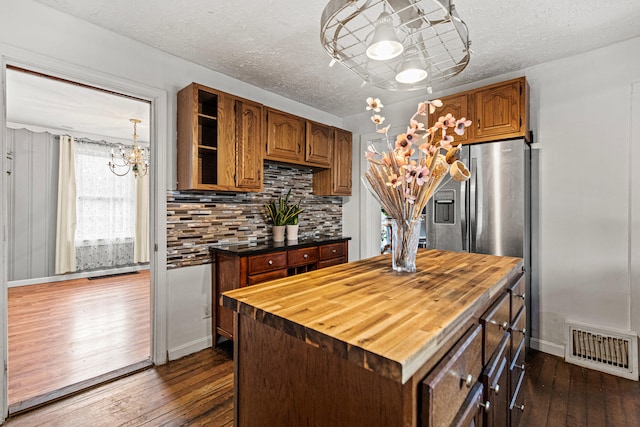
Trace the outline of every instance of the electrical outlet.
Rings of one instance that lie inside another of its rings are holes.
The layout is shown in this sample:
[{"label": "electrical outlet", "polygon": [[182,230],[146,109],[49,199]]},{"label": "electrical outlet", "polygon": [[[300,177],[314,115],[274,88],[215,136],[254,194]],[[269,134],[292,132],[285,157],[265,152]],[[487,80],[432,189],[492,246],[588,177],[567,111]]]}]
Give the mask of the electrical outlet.
[{"label": "electrical outlet", "polygon": [[202,306],[203,308],[203,317],[204,319],[209,318],[211,318],[212,314],[211,313],[211,306],[210,304],[206,304]]}]

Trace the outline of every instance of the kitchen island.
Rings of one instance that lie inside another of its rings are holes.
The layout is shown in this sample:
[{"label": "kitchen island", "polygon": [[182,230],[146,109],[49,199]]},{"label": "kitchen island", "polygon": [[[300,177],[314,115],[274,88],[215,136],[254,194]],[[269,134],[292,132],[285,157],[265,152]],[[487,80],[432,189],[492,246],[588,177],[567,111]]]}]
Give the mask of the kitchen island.
[{"label": "kitchen island", "polygon": [[[519,360],[524,357],[518,333],[522,315],[524,295],[519,294],[524,287],[522,259],[515,258],[420,249],[416,262],[418,273],[402,274],[392,271],[389,254],[340,265],[223,293],[221,299],[224,306],[238,313],[234,345],[236,426],[276,425],[281,426],[393,426],[448,425],[453,421],[462,423],[486,416],[480,404],[485,405],[489,389],[501,380],[507,390],[511,383],[519,389],[520,381],[493,366],[504,360]],[[509,412],[491,417],[494,426],[510,421]]]}]

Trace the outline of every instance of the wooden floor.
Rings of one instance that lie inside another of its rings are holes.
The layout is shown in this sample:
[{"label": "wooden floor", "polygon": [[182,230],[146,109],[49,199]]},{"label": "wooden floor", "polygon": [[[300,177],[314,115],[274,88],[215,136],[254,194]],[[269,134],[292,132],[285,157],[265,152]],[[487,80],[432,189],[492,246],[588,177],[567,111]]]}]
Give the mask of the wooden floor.
[{"label": "wooden floor", "polygon": [[[231,346],[227,345],[215,350],[209,349],[94,389],[10,419],[6,425],[10,427],[43,425],[50,426],[155,426],[160,425],[231,426],[233,422],[233,373]],[[524,385],[527,404],[520,425],[522,427],[564,426],[625,427],[640,426],[640,383],[567,364],[561,358],[533,351],[527,355],[527,373]]]},{"label": "wooden floor", "polygon": [[207,349],[181,359],[133,375],[17,416],[10,418],[5,425],[9,427],[30,426],[89,426],[93,427],[110,426],[179,426],[183,425],[216,427],[233,425],[233,365],[230,344],[216,349]]},{"label": "wooden floor", "polygon": [[55,396],[57,390],[150,358],[150,290],[149,271],[143,271],[138,274],[103,278],[95,280],[81,279],[52,283],[8,288],[8,353],[9,404],[15,406],[36,396],[47,395]]}]

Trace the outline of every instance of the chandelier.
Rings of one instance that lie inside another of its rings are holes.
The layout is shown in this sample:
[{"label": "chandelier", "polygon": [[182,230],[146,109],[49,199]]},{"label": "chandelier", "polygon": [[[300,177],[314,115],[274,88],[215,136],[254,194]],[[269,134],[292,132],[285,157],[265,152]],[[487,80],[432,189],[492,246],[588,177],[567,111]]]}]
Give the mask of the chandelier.
[{"label": "chandelier", "polygon": [[135,177],[143,177],[148,174],[149,161],[149,150],[138,147],[137,142],[137,124],[142,122],[138,119],[129,119],[133,124],[134,129],[133,136],[133,146],[130,150],[125,148],[121,145],[119,148],[119,156],[115,156],[113,148],[111,152],[111,160],[108,164],[110,169],[115,175],[122,176],[126,175],[129,171],[133,171]]},{"label": "chandelier", "polygon": [[321,44],[332,58],[331,65],[338,61],[366,82],[383,89],[399,91],[426,89],[431,90],[431,85],[457,75],[468,65],[470,57],[468,30],[466,24],[458,16],[450,0],[330,0],[324,9],[321,20]]}]

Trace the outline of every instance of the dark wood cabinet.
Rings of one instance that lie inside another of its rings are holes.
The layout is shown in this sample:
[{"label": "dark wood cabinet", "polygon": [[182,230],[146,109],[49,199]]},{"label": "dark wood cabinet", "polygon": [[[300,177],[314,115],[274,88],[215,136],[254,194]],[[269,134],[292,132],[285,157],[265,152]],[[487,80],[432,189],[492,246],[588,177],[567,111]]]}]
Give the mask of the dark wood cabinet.
[{"label": "dark wood cabinet", "polygon": [[266,128],[266,135],[265,140],[266,144],[265,159],[275,161],[300,164],[304,162],[305,132],[305,121],[303,118],[270,108],[265,108],[264,113]]},{"label": "dark wood cabinet", "polygon": [[212,280],[211,284],[212,306],[212,326],[214,345],[217,344],[219,337],[233,339],[233,332],[236,321],[236,315],[230,310],[220,305],[220,294],[227,291],[299,274],[334,265],[347,262],[348,246],[348,239],[340,239],[340,241],[312,244],[301,247],[281,248],[258,254],[244,253],[240,254],[225,250],[211,250],[212,264]]},{"label": "dark wood cabinet", "polygon": [[193,83],[178,92],[177,133],[177,190],[260,191],[262,187],[262,154],[259,143],[262,132],[262,108],[261,104],[239,98],[196,83]]},{"label": "dark wood cabinet", "polygon": [[330,169],[315,171],[313,177],[313,194],[327,196],[350,196],[352,192],[352,136],[351,132],[336,128],[334,132],[333,159],[332,165]]}]

